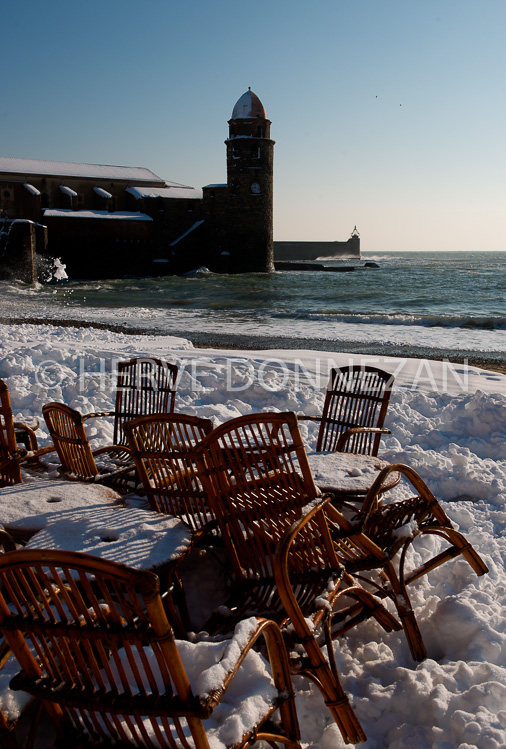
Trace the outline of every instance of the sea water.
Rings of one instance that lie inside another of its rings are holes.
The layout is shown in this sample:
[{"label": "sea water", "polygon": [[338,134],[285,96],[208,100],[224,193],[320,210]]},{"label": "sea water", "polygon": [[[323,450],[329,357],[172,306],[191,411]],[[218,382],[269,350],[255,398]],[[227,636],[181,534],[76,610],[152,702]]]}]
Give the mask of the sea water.
[{"label": "sea water", "polygon": [[14,282],[0,282],[0,321],[17,320],[102,325],[121,330],[182,336],[199,345],[248,348],[298,348],[397,355],[438,356],[457,351],[466,356],[483,356],[504,360],[506,349],[506,253],[496,252],[439,252],[362,253],[361,260],[319,260],[330,269],[354,268],[353,272],[312,271],[283,271],[267,274],[220,275],[201,269],[185,276],[92,281],[74,280],[29,286]]}]

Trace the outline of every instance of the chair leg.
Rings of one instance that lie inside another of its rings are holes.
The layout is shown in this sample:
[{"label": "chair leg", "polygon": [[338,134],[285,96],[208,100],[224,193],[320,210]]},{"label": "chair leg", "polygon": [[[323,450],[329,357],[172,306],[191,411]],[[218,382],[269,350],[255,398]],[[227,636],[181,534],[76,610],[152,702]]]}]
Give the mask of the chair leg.
[{"label": "chair leg", "polygon": [[186,640],[187,634],[193,629],[189,612],[187,605],[185,592],[179,575],[176,571],[173,575],[169,585],[165,586],[165,593],[161,595],[169,620],[173,626],[176,636]]},{"label": "chair leg", "polygon": [[329,660],[325,659],[319,646],[314,638],[305,641],[304,645],[310,661],[310,665],[304,674],[318,687],[324,698],[325,702],[337,725],[345,742],[355,744],[367,740],[366,735],[355,713],[341,684],[334,658],[331,635],[329,634],[330,639]]},{"label": "chair leg", "polygon": [[[396,574],[392,564],[390,562],[384,565],[383,570],[390,584],[392,590],[391,597],[396,607],[410,650],[412,656],[415,661],[422,661],[427,657],[427,653],[424,643],[407,591],[406,585],[401,582],[403,575],[400,575],[401,581]],[[401,570],[402,570],[405,553],[408,545],[406,545],[403,550],[401,557]]]},{"label": "chair leg", "polygon": [[42,715],[43,708],[43,704],[40,700],[36,707],[35,713],[30,730],[25,746],[25,749],[33,749],[37,736],[39,726]]}]

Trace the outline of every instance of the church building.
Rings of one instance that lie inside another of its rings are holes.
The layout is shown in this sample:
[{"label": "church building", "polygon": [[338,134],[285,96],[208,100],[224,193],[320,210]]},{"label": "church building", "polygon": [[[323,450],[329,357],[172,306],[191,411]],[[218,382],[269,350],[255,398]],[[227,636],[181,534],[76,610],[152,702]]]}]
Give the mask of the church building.
[{"label": "church building", "polygon": [[17,274],[19,264],[28,264],[30,255],[57,257],[65,264],[69,278],[108,278],[130,276],[155,276],[185,273],[202,266],[218,272],[269,272],[273,270],[273,157],[274,141],[270,139],[270,123],[259,98],[249,89],[239,99],[233,109],[226,141],[227,184],[207,184],[200,189],[162,179],[146,168],[42,161],[22,158],[0,157],[0,278]]}]

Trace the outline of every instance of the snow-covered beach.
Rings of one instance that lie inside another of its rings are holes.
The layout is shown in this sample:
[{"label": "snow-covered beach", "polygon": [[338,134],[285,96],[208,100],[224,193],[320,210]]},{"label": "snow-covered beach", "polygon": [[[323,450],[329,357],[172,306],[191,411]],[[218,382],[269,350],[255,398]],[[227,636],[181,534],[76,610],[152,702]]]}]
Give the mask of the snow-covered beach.
[{"label": "snow-covered beach", "polygon": [[[408,463],[425,479],[453,521],[484,558],[491,572],[479,579],[462,559],[447,563],[412,586],[412,599],[430,657],[419,665],[412,661],[404,637],[399,633],[384,634],[372,621],[359,626],[335,645],[344,685],[368,737],[367,747],[434,749],[497,749],[506,745],[506,587],[504,582],[506,499],[506,375],[448,362],[295,350],[238,351],[194,348],[188,340],[166,336],[126,335],[98,329],[23,324],[0,326],[0,377],[8,382],[15,418],[40,417],[42,404],[53,400],[65,402],[84,413],[111,408],[115,378],[115,361],[136,356],[157,356],[178,364],[180,371],[176,410],[213,419],[216,424],[245,413],[274,410],[316,414],[320,411],[330,366],[371,362],[395,374],[396,382],[386,423],[392,434],[385,436],[380,454],[385,460]],[[297,704],[304,749],[331,749],[343,743],[319,694],[304,681],[296,679]],[[111,441],[113,426],[104,419],[86,424],[94,447]],[[314,444],[316,425],[301,421],[301,430],[308,446]],[[417,544],[417,553],[431,550],[429,539]],[[49,439],[42,427],[37,433],[42,447]],[[394,490],[402,497],[406,489],[401,486]]]}]

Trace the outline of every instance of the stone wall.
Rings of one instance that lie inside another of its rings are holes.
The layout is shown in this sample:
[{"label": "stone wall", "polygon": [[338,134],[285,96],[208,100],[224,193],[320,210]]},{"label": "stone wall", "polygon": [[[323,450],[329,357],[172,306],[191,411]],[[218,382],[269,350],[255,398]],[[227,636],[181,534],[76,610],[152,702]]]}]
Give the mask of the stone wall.
[{"label": "stone wall", "polygon": [[316,241],[274,241],[274,261],[297,260],[315,260],[321,258],[360,258],[360,238],[356,235],[345,241],[318,242]]}]

